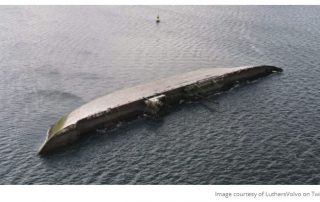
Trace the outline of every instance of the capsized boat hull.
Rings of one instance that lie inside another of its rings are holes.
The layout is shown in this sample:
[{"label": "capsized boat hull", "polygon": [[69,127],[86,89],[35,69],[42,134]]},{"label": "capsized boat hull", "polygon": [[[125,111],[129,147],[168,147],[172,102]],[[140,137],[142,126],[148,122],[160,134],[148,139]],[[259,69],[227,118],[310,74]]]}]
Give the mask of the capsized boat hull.
[{"label": "capsized boat hull", "polygon": [[89,132],[99,128],[112,128],[120,122],[133,119],[141,115],[146,114],[157,115],[165,105],[169,104],[171,105],[178,102],[182,99],[193,99],[207,94],[214,93],[225,90],[240,82],[254,79],[268,75],[274,72],[281,72],[283,69],[273,66],[262,65],[260,66],[249,66],[229,68],[218,68],[202,69],[170,77],[156,81],[120,90],[102,97],[96,99],[88,103],[81,106],[60,119],[48,129],[46,139],[38,153],[42,155],[51,153],[65,146],[74,142]]}]

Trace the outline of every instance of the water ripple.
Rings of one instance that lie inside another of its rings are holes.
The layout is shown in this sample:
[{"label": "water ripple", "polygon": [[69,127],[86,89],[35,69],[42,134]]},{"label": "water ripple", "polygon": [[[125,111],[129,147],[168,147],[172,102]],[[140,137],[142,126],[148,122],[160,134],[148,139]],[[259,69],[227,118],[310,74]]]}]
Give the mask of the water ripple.
[{"label": "water ripple", "polygon": [[[319,41],[315,39],[320,35],[319,6],[313,6],[104,6],[2,6],[0,14],[0,44],[0,132],[0,184],[320,184],[319,126],[320,112],[319,93],[320,61]],[[131,122],[111,131],[102,130],[56,154],[43,158],[36,155],[37,150],[44,140],[47,127],[62,115],[87,101],[121,88],[167,76],[201,68],[239,66],[251,64],[270,64],[284,68],[284,73],[266,77],[198,102],[180,104],[159,121],[141,119]],[[156,24],[154,19],[159,10],[162,23]]]}]

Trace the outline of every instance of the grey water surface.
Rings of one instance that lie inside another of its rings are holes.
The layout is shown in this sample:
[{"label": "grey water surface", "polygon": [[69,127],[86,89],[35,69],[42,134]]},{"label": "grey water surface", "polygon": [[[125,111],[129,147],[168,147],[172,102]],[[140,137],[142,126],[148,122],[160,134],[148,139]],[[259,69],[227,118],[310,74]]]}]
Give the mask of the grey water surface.
[{"label": "grey water surface", "polygon": [[[320,184],[320,7],[316,6],[8,6],[0,6],[0,184]],[[185,72],[202,68],[229,67],[260,64],[274,65],[284,69],[283,73],[269,76],[201,101],[179,105],[166,116],[156,121],[141,119],[125,124],[115,130],[93,132],[91,136],[53,155],[41,158],[36,152],[45,139],[47,128],[64,114],[95,98],[122,88]],[[161,21],[158,25],[154,22],[158,11]]]}]

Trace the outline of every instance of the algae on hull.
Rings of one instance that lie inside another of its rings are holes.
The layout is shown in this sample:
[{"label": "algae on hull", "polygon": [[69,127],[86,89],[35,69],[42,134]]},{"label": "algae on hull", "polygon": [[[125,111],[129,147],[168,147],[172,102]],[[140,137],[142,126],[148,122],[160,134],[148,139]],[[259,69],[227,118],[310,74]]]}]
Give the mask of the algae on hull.
[{"label": "algae on hull", "polygon": [[52,137],[55,134],[61,130],[65,122],[66,118],[66,116],[62,116],[50,129],[48,133],[48,139]]}]

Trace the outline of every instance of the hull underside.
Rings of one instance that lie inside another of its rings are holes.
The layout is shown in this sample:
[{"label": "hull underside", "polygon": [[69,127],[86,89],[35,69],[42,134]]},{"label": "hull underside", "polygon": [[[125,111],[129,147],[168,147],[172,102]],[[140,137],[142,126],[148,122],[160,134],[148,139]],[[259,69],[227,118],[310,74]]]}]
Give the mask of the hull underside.
[{"label": "hull underside", "polygon": [[38,152],[42,155],[51,153],[77,140],[82,136],[93,130],[100,128],[112,128],[119,122],[131,120],[141,115],[146,114],[157,116],[164,107],[169,104],[173,105],[181,100],[194,99],[213,93],[225,90],[240,82],[251,80],[276,72],[280,72],[283,70],[277,67],[264,65],[260,66],[252,66],[229,68],[222,68],[202,69],[175,76],[149,83],[117,91],[94,100],[76,109],[60,119],[48,129],[47,137],[43,145]]}]

